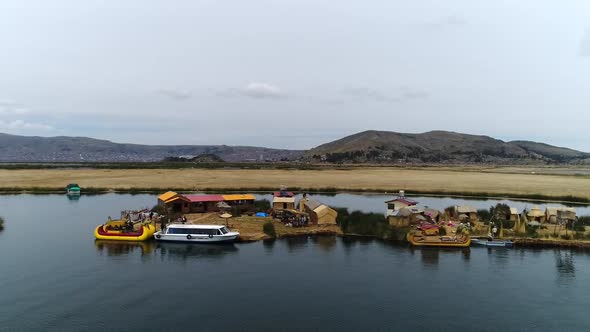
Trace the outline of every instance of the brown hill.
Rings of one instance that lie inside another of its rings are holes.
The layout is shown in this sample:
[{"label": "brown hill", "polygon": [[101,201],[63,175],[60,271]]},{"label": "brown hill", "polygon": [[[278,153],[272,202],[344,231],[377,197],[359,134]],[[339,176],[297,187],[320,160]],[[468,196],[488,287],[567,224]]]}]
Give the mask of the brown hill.
[{"label": "brown hill", "polygon": [[541,143],[522,141],[506,142],[486,136],[464,134],[444,131],[434,131],[418,134],[411,134],[372,130],[355,134],[317,147],[306,152],[305,158],[309,160],[321,160],[329,162],[342,162],[363,163],[367,162],[382,163],[414,162],[419,163],[505,163],[511,164],[546,163],[588,163],[590,159],[590,154],[570,149],[557,147]]}]

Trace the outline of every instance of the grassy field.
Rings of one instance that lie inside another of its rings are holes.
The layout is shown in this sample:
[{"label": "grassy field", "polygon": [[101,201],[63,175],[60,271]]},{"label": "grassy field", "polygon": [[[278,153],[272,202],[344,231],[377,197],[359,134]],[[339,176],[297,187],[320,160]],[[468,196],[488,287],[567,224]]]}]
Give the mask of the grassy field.
[{"label": "grassy field", "polygon": [[410,169],[381,167],[383,168],[362,168],[318,170],[285,170],[211,169],[42,169],[16,170],[0,170],[0,189],[4,191],[14,191],[44,188],[62,190],[67,183],[76,182],[84,188],[101,188],[113,190],[123,190],[135,188],[148,188],[155,191],[179,188],[186,190],[223,190],[235,189],[256,191],[275,189],[282,185],[294,188],[310,190],[325,189],[349,191],[369,191],[392,192],[402,189],[410,192],[423,193],[444,193],[541,198],[545,197],[590,199],[590,177],[570,174],[563,175],[533,173],[525,169],[513,169],[509,172],[501,171],[452,168],[436,168]]}]

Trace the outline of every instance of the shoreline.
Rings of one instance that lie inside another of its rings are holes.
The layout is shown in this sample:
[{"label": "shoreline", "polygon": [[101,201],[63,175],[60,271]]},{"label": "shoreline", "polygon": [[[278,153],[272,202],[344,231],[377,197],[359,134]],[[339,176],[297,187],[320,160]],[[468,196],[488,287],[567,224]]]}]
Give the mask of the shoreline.
[{"label": "shoreline", "polygon": [[[462,192],[427,190],[409,190],[404,193],[409,196],[464,198],[487,200],[491,199],[521,201],[544,203],[559,203],[585,206],[590,205],[590,199],[584,197],[572,196],[557,196],[538,194],[518,194],[508,193]],[[267,188],[263,187],[255,188],[206,188],[201,189],[187,188],[149,188],[151,187],[117,188],[87,187],[82,189],[82,196],[88,196],[110,194],[160,194],[164,191],[170,190],[180,193],[226,193],[247,192],[255,194],[268,194],[276,190],[276,188]],[[397,190],[334,188],[310,188],[290,187],[290,190],[298,192],[304,192],[312,194],[325,194],[329,195],[344,194],[391,195],[397,195]],[[44,195],[65,194],[64,188],[58,187],[0,187],[0,195],[16,195],[23,194]]]},{"label": "shoreline", "polygon": [[[262,241],[271,241],[289,238],[316,236],[333,236],[382,241],[387,243],[408,246],[412,247],[407,240],[405,231],[398,233],[396,237],[383,237],[376,235],[349,233],[343,232],[339,225],[329,225],[321,226],[313,225],[299,228],[287,227],[277,220],[268,218],[248,216],[229,218],[229,228],[241,233],[237,243],[250,243]],[[554,239],[526,238],[505,237],[504,240],[513,240],[515,248],[539,248],[543,249],[558,248],[582,250],[590,250],[590,241]],[[215,214],[211,213],[209,214],[187,214],[188,222],[192,224],[213,224],[226,225],[226,220],[219,217]],[[263,232],[263,223],[271,221],[275,227],[277,236],[271,237]],[[444,246],[439,248],[446,249]]]},{"label": "shoreline", "polygon": [[[384,239],[377,236],[348,233],[343,233],[327,230],[318,232],[313,231],[309,232],[299,232],[295,234],[287,234],[273,238],[268,236],[258,239],[249,238],[245,239],[240,238],[236,243],[252,243],[262,241],[273,241],[291,238],[315,236],[333,236],[342,238],[357,239],[376,241],[381,241],[389,244],[393,244],[418,249],[425,249],[420,247],[412,247],[407,241],[403,240]],[[564,240],[551,240],[528,238],[505,238],[514,242],[514,248],[533,249],[564,249],[586,251],[590,251],[590,241]],[[441,249],[464,250],[475,246],[471,246],[464,248],[432,247],[428,247],[427,250]],[[504,249],[506,248],[483,248],[493,250]]]}]

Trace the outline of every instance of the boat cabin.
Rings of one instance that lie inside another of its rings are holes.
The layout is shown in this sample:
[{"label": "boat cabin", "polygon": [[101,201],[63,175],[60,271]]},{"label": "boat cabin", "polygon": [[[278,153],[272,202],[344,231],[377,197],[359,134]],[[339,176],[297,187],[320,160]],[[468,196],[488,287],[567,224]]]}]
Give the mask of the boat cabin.
[{"label": "boat cabin", "polygon": [[222,235],[226,234],[230,232],[225,226],[219,225],[191,225],[175,224],[171,224],[166,229],[166,234],[180,234],[203,235]]}]

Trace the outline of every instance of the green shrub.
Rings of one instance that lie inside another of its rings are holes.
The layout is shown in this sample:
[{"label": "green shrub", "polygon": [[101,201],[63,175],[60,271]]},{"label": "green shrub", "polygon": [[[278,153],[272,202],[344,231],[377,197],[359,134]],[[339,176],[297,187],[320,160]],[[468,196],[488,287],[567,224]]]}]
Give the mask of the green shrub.
[{"label": "green shrub", "polygon": [[573,237],[569,234],[564,234],[566,235],[561,235],[561,238],[565,240],[571,240],[572,238]]},{"label": "green shrub", "polygon": [[444,227],[440,227],[439,230],[439,235],[443,236],[447,235],[446,230]]},{"label": "green shrub", "polygon": [[491,214],[489,210],[485,209],[479,209],[478,208],[477,213],[479,220],[483,221],[485,225],[489,224],[489,222],[491,218]]},{"label": "green shrub", "polygon": [[271,206],[271,204],[269,200],[263,199],[261,200],[257,200],[254,202],[255,210],[259,212],[265,212],[270,210]]},{"label": "green shrub", "polygon": [[584,226],[590,226],[590,216],[580,216],[577,220],[575,224],[578,225],[578,224]]},{"label": "green shrub", "polygon": [[276,232],[274,223],[271,221],[269,221],[263,224],[263,231],[264,233],[272,238],[276,238]]},{"label": "green shrub", "polygon": [[383,238],[390,238],[395,237],[395,230],[391,227],[383,214],[377,213],[366,213],[359,211],[354,211],[350,214],[346,208],[336,208],[338,213],[337,222],[344,233],[372,236]]},{"label": "green shrub", "polygon": [[538,231],[539,226],[534,226],[526,225],[526,233],[528,237],[530,237],[535,238],[539,236]]}]

